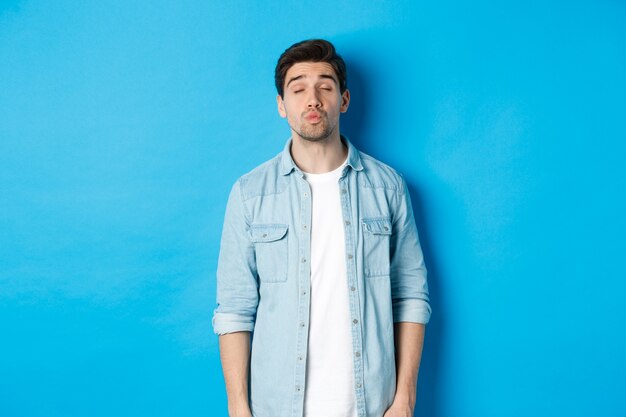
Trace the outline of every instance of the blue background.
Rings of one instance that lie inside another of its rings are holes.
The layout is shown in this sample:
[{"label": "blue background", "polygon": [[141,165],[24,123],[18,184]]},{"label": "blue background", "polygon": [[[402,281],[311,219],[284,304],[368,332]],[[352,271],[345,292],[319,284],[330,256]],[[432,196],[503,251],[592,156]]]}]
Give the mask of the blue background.
[{"label": "blue background", "polygon": [[427,331],[416,416],[448,417],[626,415],[626,276],[624,265],[626,226],[626,3],[615,0],[493,3],[485,0],[424,2],[347,1],[287,2],[148,1],[88,2],[1,1],[0,6],[0,416],[226,416],[226,401],[216,342],[210,322],[215,302],[215,273],[223,215],[229,189],[237,177],[280,151],[290,131],[276,111],[273,69],[279,54],[296,40],[323,36],[334,42],[348,63],[352,105],[341,126],[356,146],[403,172],[409,182],[429,272],[434,315]]}]

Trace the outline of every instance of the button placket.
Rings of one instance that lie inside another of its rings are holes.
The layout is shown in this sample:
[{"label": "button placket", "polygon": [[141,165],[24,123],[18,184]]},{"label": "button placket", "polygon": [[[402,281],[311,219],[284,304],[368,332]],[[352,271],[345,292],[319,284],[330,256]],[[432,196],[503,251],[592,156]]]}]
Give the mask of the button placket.
[{"label": "button placket", "polygon": [[295,186],[299,188],[298,194],[300,197],[300,220],[297,222],[301,224],[300,233],[301,238],[300,240],[298,278],[298,326],[295,363],[296,371],[294,398],[292,411],[294,415],[301,415],[303,406],[306,375],[306,354],[308,342],[308,324],[309,318],[308,314],[310,299],[308,294],[310,282],[310,262],[307,261],[310,255],[310,230],[309,226],[311,221],[311,205],[310,190],[308,182],[302,177],[297,180],[298,184]]},{"label": "button placket", "polygon": [[[353,235],[353,228],[349,227],[345,227],[347,262],[348,282],[345,284],[349,286],[349,293],[350,313],[352,317],[353,326],[351,326],[352,339],[354,350],[353,359],[355,386],[358,409],[358,415],[361,417],[365,415],[364,405],[365,401],[363,390],[361,388],[362,374],[363,376],[362,361],[360,359],[360,351],[362,348],[362,341],[361,326],[359,326],[360,313],[359,294],[357,290],[357,280],[356,263],[354,258],[355,250],[355,238]],[[352,222],[351,213],[351,206],[350,195],[348,192],[348,187],[351,170],[347,175],[339,180],[340,192],[344,221],[345,226],[350,226]]]}]

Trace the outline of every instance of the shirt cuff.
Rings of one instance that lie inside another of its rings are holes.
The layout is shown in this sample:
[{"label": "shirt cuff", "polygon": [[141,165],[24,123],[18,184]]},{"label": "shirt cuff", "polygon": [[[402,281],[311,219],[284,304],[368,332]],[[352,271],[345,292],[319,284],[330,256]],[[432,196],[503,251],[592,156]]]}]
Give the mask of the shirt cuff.
[{"label": "shirt cuff", "polygon": [[394,323],[401,322],[412,322],[422,324],[426,324],[429,322],[431,314],[431,309],[429,303],[426,301],[418,299],[406,299],[404,300],[393,302],[393,317]]},{"label": "shirt cuff", "polygon": [[220,335],[242,331],[247,331],[252,332],[254,328],[254,320],[247,316],[230,313],[221,313],[215,312],[212,321],[214,333]]}]

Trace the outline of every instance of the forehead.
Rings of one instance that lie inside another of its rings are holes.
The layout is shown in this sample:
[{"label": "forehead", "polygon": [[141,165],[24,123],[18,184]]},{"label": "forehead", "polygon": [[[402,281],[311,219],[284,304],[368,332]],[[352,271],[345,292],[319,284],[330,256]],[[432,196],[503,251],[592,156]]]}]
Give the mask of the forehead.
[{"label": "forehead", "polygon": [[337,76],[332,66],[326,62],[300,62],[291,66],[288,70],[285,76],[285,83],[288,83],[292,78],[305,76],[301,78],[317,78],[321,75],[329,75],[333,77],[333,79],[337,80]]}]

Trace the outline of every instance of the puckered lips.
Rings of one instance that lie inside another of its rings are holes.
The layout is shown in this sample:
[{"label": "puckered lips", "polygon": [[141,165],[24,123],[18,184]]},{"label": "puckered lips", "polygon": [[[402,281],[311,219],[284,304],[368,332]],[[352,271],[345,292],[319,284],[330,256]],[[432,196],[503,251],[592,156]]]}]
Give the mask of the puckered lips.
[{"label": "puckered lips", "polygon": [[310,123],[315,123],[319,122],[322,118],[322,114],[320,112],[316,111],[310,111],[303,117]]}]

